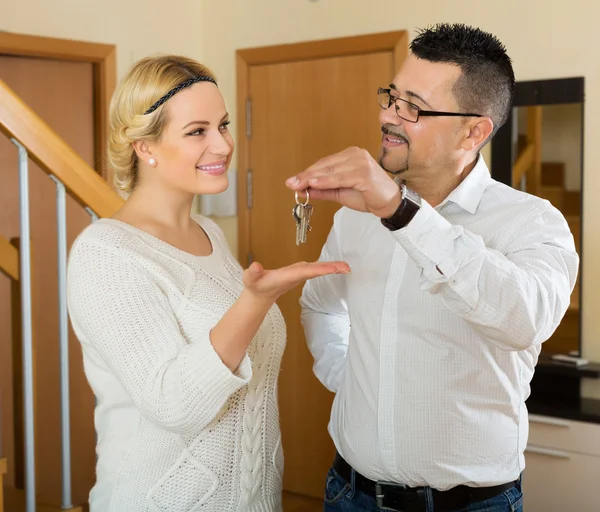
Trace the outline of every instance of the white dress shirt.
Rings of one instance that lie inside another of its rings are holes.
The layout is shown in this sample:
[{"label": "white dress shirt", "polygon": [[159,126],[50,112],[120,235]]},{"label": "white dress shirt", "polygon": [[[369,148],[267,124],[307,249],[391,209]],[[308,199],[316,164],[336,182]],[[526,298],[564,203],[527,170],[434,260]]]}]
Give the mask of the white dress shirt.
[{"label": "white dress shirt", "polygon": [[322,260],[347,260],[353,272],[314,279],[306,283],[301,300],[302,321],[314,360],[314,373],[327,388],[336,393],[328,430],[339,453],[356,471],[369,478],[445,490],[457,485],[490,486],[516,480],[524,467],[524,451],[528,435],[528,417],[525,404],[541,345],[555,330],[569,306],[579,264],[572,234],[562,214],[547,201],[511,188],[492,179],[482,156],[472,171],[442,204],[433,209],[426,201],[407,227],[391,233],[374,215],[343,208],[336,213],[334,224],[321,255]]}]

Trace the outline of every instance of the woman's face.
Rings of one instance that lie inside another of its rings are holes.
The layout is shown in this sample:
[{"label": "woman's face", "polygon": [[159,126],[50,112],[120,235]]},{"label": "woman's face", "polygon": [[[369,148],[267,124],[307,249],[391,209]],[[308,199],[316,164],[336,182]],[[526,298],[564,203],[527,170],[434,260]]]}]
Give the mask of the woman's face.
[{"label": "woman's face", "polygon": [[167,123],[159,140],[148,144],[148,148],[156,163],[154,167],[148,169],[149,178],[158,180],[162,186],[194,194],[215,194],[226,190],[228,186],[227,172],[234,149],[234,142],[228,128],[229,118],[223,98],[217,86],[209,82],[199,82],[177,93],[164,104],[167,109]]}]

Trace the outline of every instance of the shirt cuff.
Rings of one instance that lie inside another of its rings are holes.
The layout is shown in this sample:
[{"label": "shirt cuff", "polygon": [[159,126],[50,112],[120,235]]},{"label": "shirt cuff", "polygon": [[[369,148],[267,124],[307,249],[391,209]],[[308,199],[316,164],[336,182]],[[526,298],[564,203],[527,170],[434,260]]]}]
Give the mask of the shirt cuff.
[{"label": "shirt cuff", "polygon": [[407,226],[391,233],[419,268],[423,270],[424,275],[427,279],[436,283],[446,282],[451,275],[456,272],[456,266],[452,261],[452,255],[454,242],[458,235],[454,226],[449,222],[424,200],[422,200],[421,208]]}]

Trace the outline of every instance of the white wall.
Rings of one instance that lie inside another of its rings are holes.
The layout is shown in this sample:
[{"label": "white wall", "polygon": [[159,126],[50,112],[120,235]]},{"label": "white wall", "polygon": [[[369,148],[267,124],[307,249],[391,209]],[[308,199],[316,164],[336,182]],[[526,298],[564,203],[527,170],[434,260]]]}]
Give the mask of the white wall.
[{"label": "white wall", "polygon": [[[600,302],[600,266],[594,263],[600,253],[600,234],[595,227],[600,223],[600,203],[593,200],[600,190],[600,175],[594,167],[600,160],[600,145],[594,143],[600,136],[600,61],[597,54],[600,38],[596,20],[600,17],[600,5],[586,0],[573,0],[565,7],[563,0],[506,0],[502,2],[475,3],[463,0],[433,0],[409,3],[396,0],[252,0],[205,1],[203,14],[204,62],[217,74],[231,113],[235,111],[235,49],[405,29],[414,37],[416,30],[441,21],[472,24],[494,33],[504,42],[513,60],[517,80],[524,80],[584,76],[586,81],[584,180],[584,221],[583,338],[583,355],[591,359],[600,360],[600,316],[596,311]],[[600,387],[587,382],[586,394],[600,396]]]}]

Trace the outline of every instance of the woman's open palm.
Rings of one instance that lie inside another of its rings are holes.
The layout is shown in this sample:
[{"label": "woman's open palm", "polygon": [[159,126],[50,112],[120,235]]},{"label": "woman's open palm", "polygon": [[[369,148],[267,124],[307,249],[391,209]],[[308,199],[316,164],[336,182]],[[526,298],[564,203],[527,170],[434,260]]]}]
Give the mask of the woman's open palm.
[{"label": "woman's open palm", "polygon": [[244,271],[243,278],[243,282],[247,290],[258,297],[274,301],[282,295],[299,284],[309,279],[330,274],[345,274],[350,272],[350,268],[347,263],[340,261],[333,261],[329,262],[299,262],[288,266],[273,270],[265,270],[260,263],[256,262],[252,263],[249,268]]}]

